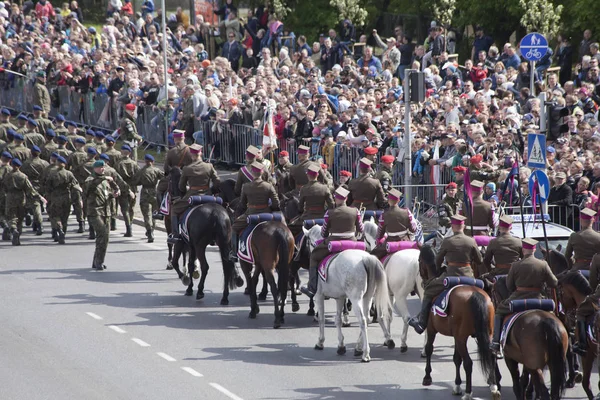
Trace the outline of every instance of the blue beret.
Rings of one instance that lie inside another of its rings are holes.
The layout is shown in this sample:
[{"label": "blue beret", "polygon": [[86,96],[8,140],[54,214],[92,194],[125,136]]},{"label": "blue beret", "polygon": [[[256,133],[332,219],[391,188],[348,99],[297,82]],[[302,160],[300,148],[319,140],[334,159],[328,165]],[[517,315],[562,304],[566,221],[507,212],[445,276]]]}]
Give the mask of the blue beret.
[{"label": "blue beret", "polygon": [[5,115],[10,116],[11,114],[10,110],[9,110],[5,108],[4,107],[1,111],[2,114]]},{"label": "blue beret", "polygon": [[16,133],[14,134],[14,138],[15,140],[19,140],[23,141],[24,139],[23,135],[21,134]]},{"label": "blue beret", "polygon": [[32,145],[31,151],[34,152],[41,153],[41,152],[40,148],[36,145],[34,145],[33,147]]},{"label": "blue beret", "polygon": [[132,152],[132,150],[130,146],[125,144],[126,145],[122,145],[121,148],[121,150],[125,150],[131,152]]},{"label": "blue beret", "polygon": [[56,116],[56,120],[62,122],[66,121],[65,120],[65,117],[61,114],[59,114]]},{"label": "blue beret", "polygon": [[20,114],[17,118],[19,120],[28,121],[29,118],[25,115],[24,114]]},{"label": "blue beret", "polygon": [[51,137],[55,137],[56,135],[54,130],[50,128],[46,130],[46,136]]},{"label": "blue beret", "polygon": [[57,137],[57,141],[66,143],[68,140],[67,136],[61,135]]},{"label": "blue beret", "polygon": [[145,160],[153,162],[155,161],[154,157],[150,154],[146,154],[144,158],[145,158]]},{"label": "blue beret", "polygon": [[86,142],[84,138],[82,137],[78,137],[75,139],[75,143],[85,144]]},{"label": "blue beret", "polygon": [[86,135],[95,136],[95,132],[93,130],[89,129],[87,130],[86,131]]},{"label": "blue beret", "polygon": [[51,152],[51,158],[57,158],[61,156],[56,152],[53,152],[52,154]]},{"label": "blue beret", "polygon": [[34,105],[33,108],[34,111],[43,111],[42,107],[38,105]]},{"label": "blue beret", "polygon": [[75,123],[72,121],[67,121],[65,124],[65,126],[68,126],[66,127],[70,126],[77,127],[76,123]]},{"label": "blue beret", "polygon": [[105,140],[107,141],[105,142],[114,143],[115,141],[115,139],[111,136],[106,136]]},{"label": "blue beret", "polygon": [[110,157],[106,154],[101,154],[100,157],[100,159],[108,161],[110,161]]},{"label": "blue beret", "polygon": [[6,130],[6,133],[8,137],[15,137],[13,136],[17,133],[16,132],[14,129],[10,128]]},{"label": "blue beret", "polygon": [[58,157],[57,158],[57,162],[66,164],[67,162],[65,158],[61,156],[60,156]]},{"label": "blue beret", "polygon": [[31,118],[30,117],[27,121],[27,123],[28,123],[37,127],[38,126],[38,122],[35,120]]},{"label": "blue beret", "polygon": [[93,147],[89,147],[87,151],[87,153],[91,155],[95,155],[98,154],[97,149]]},{"label": "blue beret", "polygon": [[7,151],[3,151],[1,154],[1,157],[4,158],[12,159],[13,158],[11,154]]},{"label": "blue beret", "polygon": [[94,162],[93,167],[94,168],[104,167],[105,166],[105,162],[102,160],[98,160]]},{"label": "blue beret", "polygon": [[104,133],[100,131],[96,131],[95,133],[95,137],[98,138],[104,138],[105,136],[105,134]]},{"label": "blue beret", "polygon": [[22,167],[22,161],[17,158],[13,158],[11,162],[11,165],[20,167],[21,165]]}]

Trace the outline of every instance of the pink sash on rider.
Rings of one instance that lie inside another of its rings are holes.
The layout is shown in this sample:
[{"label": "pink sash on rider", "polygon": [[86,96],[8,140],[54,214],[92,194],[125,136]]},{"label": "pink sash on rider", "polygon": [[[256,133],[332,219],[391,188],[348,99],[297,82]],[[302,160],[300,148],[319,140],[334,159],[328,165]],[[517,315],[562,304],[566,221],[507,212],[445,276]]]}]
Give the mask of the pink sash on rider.
[{"label": "pink sash on rider", "polygon": [[253,175],[250,172],[247,168],[246,166],[242,166],[240,170],[246,177],[248,179],[252,182],[254,179]]}]

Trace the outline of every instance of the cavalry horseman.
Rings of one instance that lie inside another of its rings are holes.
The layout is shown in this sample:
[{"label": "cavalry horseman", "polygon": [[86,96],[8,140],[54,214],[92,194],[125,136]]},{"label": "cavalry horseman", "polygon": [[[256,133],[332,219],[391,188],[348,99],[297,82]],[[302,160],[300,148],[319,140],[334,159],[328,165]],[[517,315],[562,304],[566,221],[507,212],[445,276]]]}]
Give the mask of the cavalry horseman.
[{"label": "cavalry horseman", "polygon": [[[298,164],[291,166],[289,176],[289,183],[292,190],[291,192],[286,194],[286,197],[295,197],[299,196],[301,188],[308,183],[307,171],[309,166],[313,165],[321,166],[309,160],[309,154],[310,150],[309,147],[301,145],[297,150]],[[319,182],[324,182],[325,180],[323,172],[319,167],[319,174],[318,178]]]},{"label": "cavalry horseman", "polygon": [[[251,165],[256,161],[260,151],[257,147],[251,145],[247,148],[245,156],[246,164],[245,166],[242,166],[238,172],[235,185],[234,190],[236,197],[241,195],[243,184],[253,181],[254,178],[251,169]],[[270,181],[268,170],[263,167],[262,178],[265,181]]]},{"label": "cavalry horseman", "polygon": [[461,214],[466,216],[466,227],[469,236],[481,235],[490,237],[497,227],[498,221],[494,209],[491,204],[482,198],[484,183],[480,181],[475,180],[471,182],[473,197],[472,212],[464,208],[469,206],[464,204],[462,206]]},{"label": "cavalry horseman", "polygon": [[[512,226],[513,220],[510,216],[505,215],[500,218],[497,237],[491,240],[485,254],[483,261],[483,269],[480,275],[486,273],[490,273],[495,276],[508,274],[512,264],[522,258],[522,244],[520,239],[511,235],[510,232]],[[494,260],[495,266],[492,272],[491,265],[492,259]]]},{"label": "cavalry horseman", "polygon": [[385,204],[385,195],[382,187],[380,181],[372,177],[372,161],[366,158],[362,158],[359,163],[359,177],[351,181],[349,185],[350,197],[351,203],[353,207],[362,208],[369,210],[374,210],[383,209]]},{"label": "cavalry horseman", "polygon": [[565,252],[565,256],[567,260],[568,265],[572,271],[583,270],[589,270],[593,259],[596,259],[595,264],[599,262],[598,258],[593,258],[600,250],[600,233],[593,230],[592,225],[596,212],[588,208],[584,208],[580,213],[580,224],[581,228],[579,232],[572,233],[568,241]]}]

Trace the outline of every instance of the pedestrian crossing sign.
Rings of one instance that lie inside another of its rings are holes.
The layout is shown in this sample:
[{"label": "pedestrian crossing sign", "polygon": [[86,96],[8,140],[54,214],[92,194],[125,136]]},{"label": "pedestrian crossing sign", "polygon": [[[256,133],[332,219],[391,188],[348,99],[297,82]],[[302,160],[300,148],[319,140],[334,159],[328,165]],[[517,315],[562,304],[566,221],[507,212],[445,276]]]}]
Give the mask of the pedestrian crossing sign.
[{"label": "pedestrian crossing sign", "polygon": [[544,134],[528,133],[528,151],[527,166],[530,168],[546,168],[546,138]]}]

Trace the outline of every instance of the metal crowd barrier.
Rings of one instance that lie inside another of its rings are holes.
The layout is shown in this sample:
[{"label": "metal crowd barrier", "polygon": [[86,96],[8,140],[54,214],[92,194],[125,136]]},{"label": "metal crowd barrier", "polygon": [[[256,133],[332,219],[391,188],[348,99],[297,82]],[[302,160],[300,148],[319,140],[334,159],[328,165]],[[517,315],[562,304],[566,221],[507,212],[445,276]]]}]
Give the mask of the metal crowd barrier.
[{"label": "metal crowd barrier", "polygon": [[[578,205],[572,204],[567,206],[557,205],[547,205],[548,209],[547,213],[550,217],[551,222],[567,227],[575,231],[579,231],[579,222],[580,206]],[[521,215],[521,208],[517,206],[511,206],[509,207],[503,207],[504,213],[510,215]],[[523,214],[539,214],[539,205],[535,211],[532,206],[523,206]]]}]

